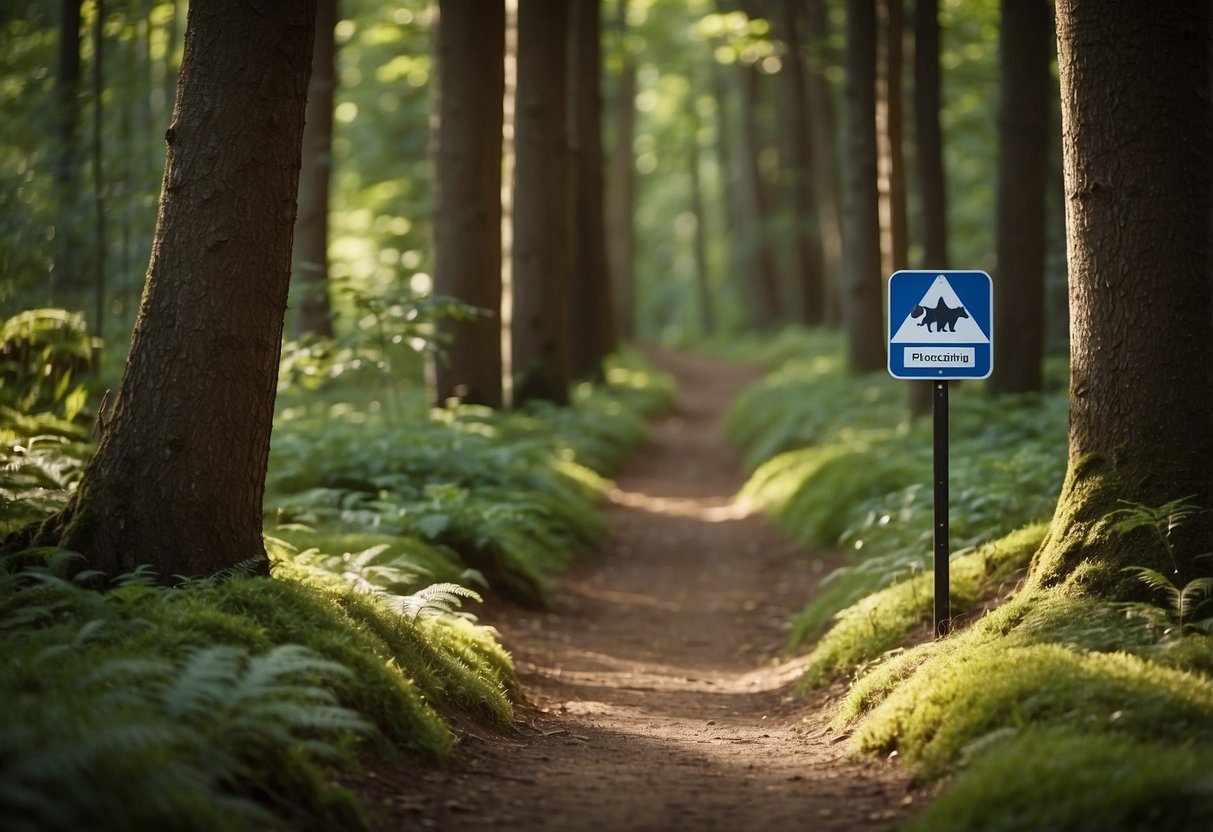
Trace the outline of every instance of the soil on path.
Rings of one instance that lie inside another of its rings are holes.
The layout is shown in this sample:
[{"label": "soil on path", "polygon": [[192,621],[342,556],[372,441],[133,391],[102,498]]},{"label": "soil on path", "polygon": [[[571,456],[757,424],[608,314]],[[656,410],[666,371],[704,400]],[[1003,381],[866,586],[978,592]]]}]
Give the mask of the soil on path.
[{"label": "soil on path", "polygon": [[501,607],[486,610],[480,621],[496,626],[515,660],[529,702],[519,708],[515,734],[503,737],[464,734],[459,760],[450,772],[406,770],[371,774],[387,828],[554,830],[885,830],[913,811],[904,773],[890,762],[858,763],[847,759],[843,739],[828,732],[829,695],[807,701],[792,692],[805,660],[783,653],[788,621],[841,558],[837,553],[807,551],[786,542],[768,522],[732,502],[743,481],[739,459],[721,441],[721,418],[730,401],[759,373],[750,367],[655,349],[649,358],[678,381],[679,399],[672,414],[655,426],[653,441],[619,474],[606,511],[611,530],[609,541],[558,582],[550,612],[532,613]]}]

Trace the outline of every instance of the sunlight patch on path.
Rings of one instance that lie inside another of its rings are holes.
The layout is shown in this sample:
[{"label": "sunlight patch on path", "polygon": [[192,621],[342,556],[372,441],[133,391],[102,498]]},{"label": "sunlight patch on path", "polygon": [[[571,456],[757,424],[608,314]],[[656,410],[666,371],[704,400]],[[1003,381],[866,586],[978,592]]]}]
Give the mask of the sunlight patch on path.
[{"label": "sunlight patch on path", "polygon": [[[743,520],[755,514],[753,506],[746,502],[735,501],[731,498],[678,498],[660,497],[634,491],[628,491],[615,487],[608,493],[608,498],[612,504],[636,509],[652,514],[693,519],[710,523],[717,523]],[[712,504],[722,499],[729,500],[725,505]]]}]

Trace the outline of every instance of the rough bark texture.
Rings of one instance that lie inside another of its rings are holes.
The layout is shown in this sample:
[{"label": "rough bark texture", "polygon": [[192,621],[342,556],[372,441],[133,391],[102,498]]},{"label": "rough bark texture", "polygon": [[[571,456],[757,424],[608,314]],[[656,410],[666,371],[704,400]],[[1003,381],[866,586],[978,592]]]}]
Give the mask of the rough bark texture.
[{"label": "rough bark texture", "polygon": [[637,79],[636,62],[627,43],[627,0],[620,0],[617,6],[616,28],[623,57],[616,83],[614,102],[615,135],[610,157],[608,192],[608,245],[609,265],[615,289],[614,300],[619,336],[627,341],[636,337],[636,297],[634,267],[635,257],[635,231],[636,173],[634,147],[636,114],[635,103]]},{"label": "rough bark texture", "polygon": [[883,312],[877,182],[877,156],[875,114],[876,96],[876,23],[875,0],[848,0],[846,24],[846,179],[844,219],[844,285],[843,308],[847,339],[847,365],[855,372],[877,371],[885,367]]},{"label": "rough bark texture", "polygon": [[[1213,117],[1210,108],[1210,4],[1111,4],[1089,0],[1062,0],[1057,4],[1059,61],[1062,89],[1071,315],[1071,407],[1069,467],[1050,534],[1033,567],[1032,580],[1042,585],[1068,578],[1097,592],[1117,592],[1126,580],[1117,569],[1134,563],[1172,571],[1161,547],[1144,536],[1122,539],[1109,533],[1107,515],[1129,501],[1155,506],[1187,496],[1204,509],[1213,505],[1213,297],[1211,266]],[[1180,561],[1181,581],[1210,570],[1209,560],[1192,558],[1213,548],[1212,518],[1206,514],[1180,527],[1172,536]]]},{"label": "rough bark texture", "polygon": [[333,337],[332,313],[328,289],[328,231],[329,197],[332,162],[332,137],[335,76],[335,51],[334,30],[337,20],[337,0],[318,0],[311,80],[309,84],[298,198],[298,208],[293,249],[293,281],[291,298],[296,308],[292,329],[293,335],[297,338],[305,334]]},{"label": "rough bark texture", "polygon": [[205,575],[250,559],[266,568],[261,513],[286,296],[315,5],[291,0],[253,4],[233,0],[216,0],[191,6],[173,123],[167,132],[168,154],[151,261],[118,401],[72,504],[44,529],[44,536],[89,556],[94,567],[111,574],[149,563],[166,582],[178,574]]},{"label": "rough bark texture", "polygon": [[486,314],[471,321],[442,320],[438,329],[447,340],[445,359],[437,361],[435,399],[440,404],[454,396],[467,403],[498,407],[503,403],[501,326],[500,317],[502,288],[501,187],[505,12],[503,0],[478,3],[448,0],[439,3],[435,97],[436,120],[433,153],[434,227],[434,292],[450,296],[482,310]]},{"label": "rough bark texture", "polygon": [[568,5],[566,0],[520,0],[518,18],[518,77],[516,98],[512,332],[515,404],[536,398],[566,404],[570,379],[569,322],[571,267],[571,195],[567,130],[567,84]]},{"label": "rough bark texture", "polygon": [[808,325],[818,325],[824,321],[824,288],[820,232],[813,178],[813,152],[812,133],[809,123],[808,100],[799,26],[798,3],[793,0],[775,0],[771,12],[772,36],[785,45],[780,69],[775,78],[775,90],[779,113],[777,125],[784,210],[791,220],[791,231],[785,241],[785,259],[789,272],[785,285],[796,287],[799,295],[799,322]]},{"label": "rough bark texture", "polygon": [[[914,86],[913,99],[916,157],[919,175],[921,234],[923,250],[920,268],[943,270],[948,269],[946,185],[942,154],[943,143],[939,118],[941,103],[939,55],[940,45],[938,18],[938,0],[915,0],[913,24],[914,30]],[[933,384],[929,382],[908,382],[908,406],[910,417],[914,418],[931,412],[933,404]]]},{"label": "rough bark texture", "polygon": [[571,343],[572,372],[576,378],[595,378],[603,375],[602,361],[618,347],[605,236],[605,204],[601,123],[602,98],[601,93],[600,0],[571,0],[570,81],[570,117],[574,174],[573,292],[571,302],[571,331],[576,334]]},{"label": "rough bark texture", "polygon": [[996,299],[994,327],[998,340],[998,358],[989,385],[995,392],[1027,392],[1041,390],[1044,340],[1044,277],[1046,230],[1046,188],[1049,154],[1051,38],[1054,30],[1050,0],[1020,0],[1003,4],[1000,34],[1001,76],[999,113],[1000,145],[998,176]]}]

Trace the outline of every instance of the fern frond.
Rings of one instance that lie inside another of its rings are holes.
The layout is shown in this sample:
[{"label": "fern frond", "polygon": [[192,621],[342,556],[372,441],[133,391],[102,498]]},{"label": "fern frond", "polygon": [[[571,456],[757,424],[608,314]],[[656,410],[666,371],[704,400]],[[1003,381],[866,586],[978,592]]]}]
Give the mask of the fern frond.
[{"label": "fern frond", "polygon": [[434,618],[453,614],[454,610],[462,606],[462,598],[482,602],[482,596],[474,590],[457,584],[444,582],[431,585],[410,595],[391,598],[388,605],[412,621],[427,618]]},{"label": "fern frond", "polygon": [[1145,567],[1135,566],[1133,567],[1125,567],[1122,571],[1132,574],[1151,589],[1165,594],[1172,609],[1181,610],[1181,591],[1170,578],[1155,570]]}]

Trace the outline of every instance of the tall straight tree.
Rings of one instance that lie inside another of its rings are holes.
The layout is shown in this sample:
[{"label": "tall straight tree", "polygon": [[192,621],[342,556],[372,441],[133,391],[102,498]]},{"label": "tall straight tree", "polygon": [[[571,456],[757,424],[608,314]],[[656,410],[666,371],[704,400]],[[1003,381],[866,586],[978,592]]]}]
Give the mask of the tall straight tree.
[{"label": "tall straight tree", "polygon": [[308,333],[331,338],[333,331],[328,279],[329,201],[332,164],[332,146],[335,75],[335,42],[334,31],[337,21],[337,0],[318,0],[311,80],[309,84],[293,256],[292,298],[297,308],[291,330],[296,338]]},{"label": "tall straight tree", "polygon": [[877,31],[875,0],[848,0],[846,8],[846,116],[845,145],[846,179],[844,210],[844,262],[843,310],[847,341],[847,363],[852,372],[879,371],[885,366],[880,234],[878,207],[876,124],[875,120]]},{"label": "tall straight tree", "polygon": [[502,357],[500,315],[502,295],[501,179],[504,76],[505,9],[503,0],[471,3],[460,0],[443,0],[439,3],[434,108],[437,117],[433,138],[433,188],[434,194],[433,251],[434,292],[453,297],[484,312],[470,320],[443,319],[438,328],[445,341],[445,355],[435,366],[435,399],[440,404],[453,397],[469,403],[498,407],[503,404]]},{"label": "tall straight tree", "polygon": [[1210,78],[1211,6],[1207,3],[1156,4],[1058,0],[1057,17],[1063,123],[1070,291],[1071,350],[1069,467],[1048,538],[1033,563],[1031,581],[1045,585],[1067,580],[1091,592],[1119,593],[1137,582],[1120,571],[1125,566],[1145,564],[1184,581],[1213,570],[1206,553],[1213,549],[1213,515],[1205,511],[1168,530],[1176,561],[1146,536],[1125,538],[1110,532],[1110,514],[1128,501],[1156,507],[1183,498],[1204,509],[1213,507],[1213,183],[1213,115]]},{"label": "tall straight tree", "polygon": [[518,70],[515,119],[515,178],[513,207],[513,318],[511,327],[515,404],[536,398],[567,404],[570,378],[569,317],[571,270],[571,193],[567,128],[567,78],[569,6],[566,0],[521,0],[518,9]]},{"label": "tall straight tree", "polygon": [[55,81],[57,143],[55,165],[55,178],[58,214],[55,231],[53,267],[50,276],[51,290],[64,289],[70,291],[79,287],[85,277],[81,272],[77,217],[74,212],[79,202],[82,169],[79,142],[81,68],[81,0],[60,0],[58,66]]},{"label": "tall straight tree", "polygon": [[908,267],[908,228],[904,155],[902,85],[904,22],[903,0],[879,0],[879,61],[877,119],[878,141],[878,176],[882,225],[882,272],[886,274]]},{"label": "tall straight tree", "polygon": [[570,132],[572,145],[574,202],[573,240],[573,288],[571,300],[571,331],[576,334],[571,343],[572,372],[576,378],[601,377],[604,359],[618,347],[613,298],[606,247],[603,160],[601,129],[601,0],[570,0]]},{"label": "tall straight tree", "polygon": [[813,173],[818,204],[824,288],[824,316],[826,324],[835,325],[841,324],[842,222],[842,197],[838,167],[837,118],[832,93],[825,74],[826,68],[837,64],[837,58],[831,45],[824,0],[808,0],[801,8],[804,15],[805,36],[809,57],[806,76],[806,93],[808,97],[813,149]]},{"label": "tall straight tree", "polygon": [[609,266],[615,288],[615,306],[619,335],[625,340],[634,338],[636,333],[635,240],[636,165],[634,147],[636,112],[635,103],[637,79],[636,61],[629,44],[627,17],[628,0],[619,0],[616,9],[615,31],[619,40],[618,48],[622,54],[622,62],[616,77],[613,105],[614,119],[614,141],[611,148],[607,190],[609,231],[608,238]]},{"label": "tall straight tree", "polygon": [[239,0],[213,0],[190,5],[174,117],[166,135],[168,151],[151,262],[117,402],[105,419],[99,446],[67,508],[45,524],[32,542],[57,545],[87,554],[93,567],[112,574],[150,563],[162,580],[214,572],[247,560],[268,571],[262,536],[262,505],[287,290],[315,3],[287,0],[252,4]]},{"label": "tall straight tree", "polygon": [[[941,97],[940,82],[940,37],[938,17],[938,0],[915,0],[913,18],[914,40],[913,101],[916,154],[919,182],[922,252],[920,268],[943,270],[948,268],[946,184],[943,162],[943,142],[940,124]],[[931,382],[908,382],[908,407],[911,418],[930,413],[933,399]]]},{"label": "tall straight tree", "polygon": [[794,0],[774,0],[771,12],[772,35],[784,44],[781,66],[775,78],[775,89],[779,112],[777,123],[784,209],[791,220],[791,232],[787,238],[785,257],[790,269],[790,279],[784,283],[796,287],[800,302],[798,320],[805,325],[818,325],[824,320],[824,288],[820,233],[813,177],[813,139],[808,110],[809,105],[801,43],[799,3]]},{"label": "tall straight tree", "polygon": [[1046,230],[1046,187],[1048,170],[1051,99],[1049,72],[1054,27],[1051,0],[1019,0],[1003,3],[1000,36],[1001,77],[999,107],[1000,148],[998,170],[996,299],[994,327],[999,339],[999,355],[990,382],[990,389],[999,392],[1024,392],[1041,390],[1044,341],[1044,281]]}]

